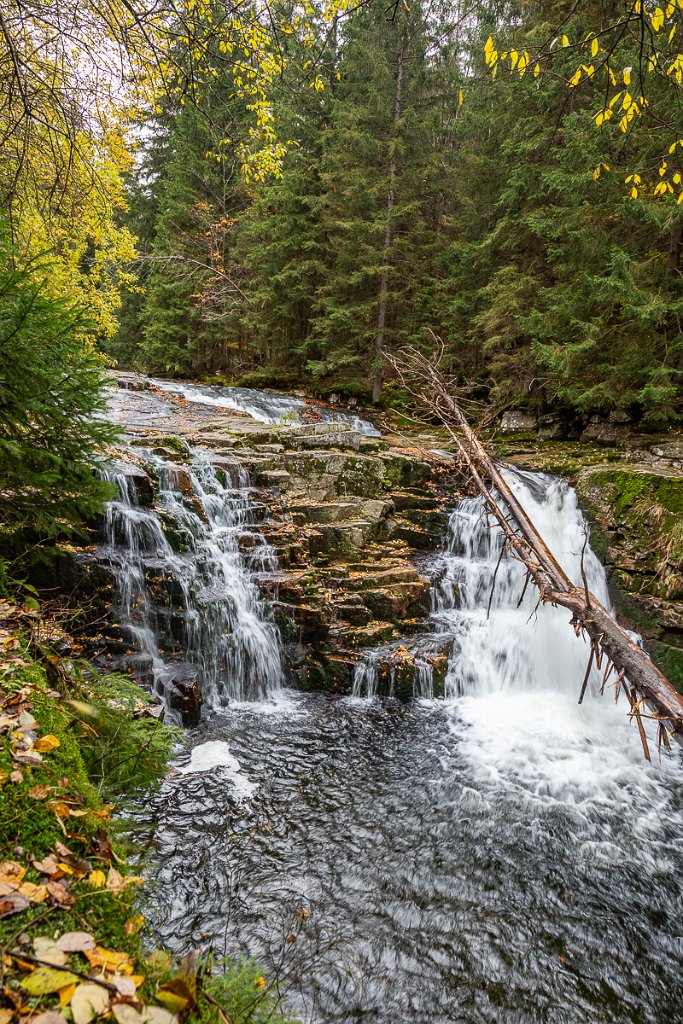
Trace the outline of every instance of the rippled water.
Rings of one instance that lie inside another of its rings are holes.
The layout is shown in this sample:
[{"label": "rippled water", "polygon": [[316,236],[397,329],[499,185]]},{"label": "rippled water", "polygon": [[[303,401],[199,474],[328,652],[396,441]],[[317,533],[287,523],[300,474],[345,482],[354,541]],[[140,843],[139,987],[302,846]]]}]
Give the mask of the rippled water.
[{"label": "rippled water", "polygon": [[607,704],[583,706],[550,692],[415,706],[291,694],[289,707],[269,714],[252,707],[214,718],[191,741],[227,740],[245,779],[260,786],[257,794],[237,803],[233,777],[226,768],[169,779],[139,830],[149,836],[158,870],[147,896],[147,911],[160,937],[179,949],[206,943],[230,954],[251,954],[288,977],[288,1003],[310,1022],[529,1022],[578,1023],[672,1022],[683,1019],[683,986],[680,975],[683,856],[680,779],[671,767],[647,767],[627,723]]}]

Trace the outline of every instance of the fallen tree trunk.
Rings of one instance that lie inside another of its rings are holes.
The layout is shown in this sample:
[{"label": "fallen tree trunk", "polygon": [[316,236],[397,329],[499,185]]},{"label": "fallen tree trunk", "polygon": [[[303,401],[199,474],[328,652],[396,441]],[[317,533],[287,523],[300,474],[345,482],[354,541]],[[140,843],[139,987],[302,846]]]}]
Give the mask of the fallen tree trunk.
[{"label": "fallen tree trunk", "polygon": [[[496,520],[504,535],[504,551],[507,547],[526,567],[528,577],[535,583],[542,601],[567,608],[572,614],[571,622],[577,634],[583,633],[590,639],[590,656],[579,698],[581,704],[593,665],[599,670],[606,661],[601,692],[613,673],[616,700],[622,688],[630,703],[629,715],[636,720],[646,758],[650,758],[642,717],[652,717],[658,722],[658,741],[668,747],[672,735],[683,746],[683,696],[670,684],[644,651],[589,590],[585,578],[583,588],[573,584],[543,540],[497,466],[469,424],[447,381],[432,362],[415,350],[409,350],[393,362],[402,383],[437,415],[448,431],[487,509]],[[652,713],[646,716],[642,709],[644,702]]]}]

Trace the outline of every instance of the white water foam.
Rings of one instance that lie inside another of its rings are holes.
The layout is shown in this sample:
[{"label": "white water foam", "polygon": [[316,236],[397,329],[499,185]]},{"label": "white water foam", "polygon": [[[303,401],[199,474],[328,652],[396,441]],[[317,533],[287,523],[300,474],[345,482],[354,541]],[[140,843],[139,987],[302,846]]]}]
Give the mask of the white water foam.
[{"label": "white water foam", "polygon": [[[624,697],[616,706],[609,683],[603,697],[599,693],[601,674],[594,667],[583,704],[577,702],[589,655],[589,645],[572,631],[568,610],[538,604],[538,594],[531,583],[523,597],[525,570],[519,561],[505,554],[496,572],[503,542],[501,529],[486,520],[480,499],[466,499],[451,516],[444,573],[436,589],[434,617],[440,629],[455,634],[447,679],[448,706],[462,751],[480,782],[509,797],[546,806],[556,803],[589,818],[608,805],[611,813],[627,815],[636,834],[661,833],[671,800],[670,788],[682,786],[679,751],[658,758],[655,729],[647,722],[653,765],[646,763],[636,724],[628,721]],[[609,604],[605,571],[586,541],[586,527],[574,492],[567,484],[544,475],[505,470],[506,480],[574,584],[582,583],[582,565],[590,589],[607,608]],[[676,816],[679,841],[683,822]]]},{"label": "white water foam", "polygon": [[176,770],[182,775],[190,774],[203,773],[220,770],[233,786],[233,794],[238,801],[249,799],[255,795],[260,788],[258,784],[251,782],[243,772],[239,760],[231,754],[229,745],[226,741],[212,740],[199,745],[192,749],[189,762],[182,766],[177,766]]}]

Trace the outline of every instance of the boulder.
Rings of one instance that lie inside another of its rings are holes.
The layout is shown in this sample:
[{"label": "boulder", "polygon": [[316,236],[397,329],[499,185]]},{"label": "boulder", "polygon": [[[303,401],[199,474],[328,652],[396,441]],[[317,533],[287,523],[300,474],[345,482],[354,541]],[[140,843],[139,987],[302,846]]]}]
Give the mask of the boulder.
[{"label": "boulder", "polygon": [[519,410],[509,410],[503,413],[500,424],[500,432],[504,434],[535,431],[538,426],[538,421],[536,416],[530,413]]}]

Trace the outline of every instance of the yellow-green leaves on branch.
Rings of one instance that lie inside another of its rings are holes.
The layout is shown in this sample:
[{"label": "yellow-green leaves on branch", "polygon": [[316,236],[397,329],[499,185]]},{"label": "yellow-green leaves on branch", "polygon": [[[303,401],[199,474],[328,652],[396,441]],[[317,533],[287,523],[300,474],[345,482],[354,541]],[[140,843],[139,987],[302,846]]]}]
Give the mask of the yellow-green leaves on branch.
[{"label": "yellow-green leaves on branch", "polygon": [[[618,139],[642,128],[647,134],[647,148],[654,149],[653,142],[661,147],[650,163],[651,171],[641,173],[641,180],[637,185],[630,174],[628,195],[659,200],[683,202],[681,183],[682,164],[664,159],[664,154],[681,131],[676,119],[683,93],[683,0],[647,5],[640,0],[621,0],[609,21],[605,18],[589,32],[586,15],[576,8],[553,39],[529,50],[501,49],[491,35],[483,46],[486,66],[495,75],[501,63],[510,75],[523,77],[530,66],[536,78],[542,71],[550,77],[563,80],[569,92],[580,94],[580,98],[571,102],[574,114],[590,111],[595,128],[608,129],[606,144],[623,148]],[[599,166],[593,177],[599,179]],[[529,35],[524,42],[529,46]]]}]

